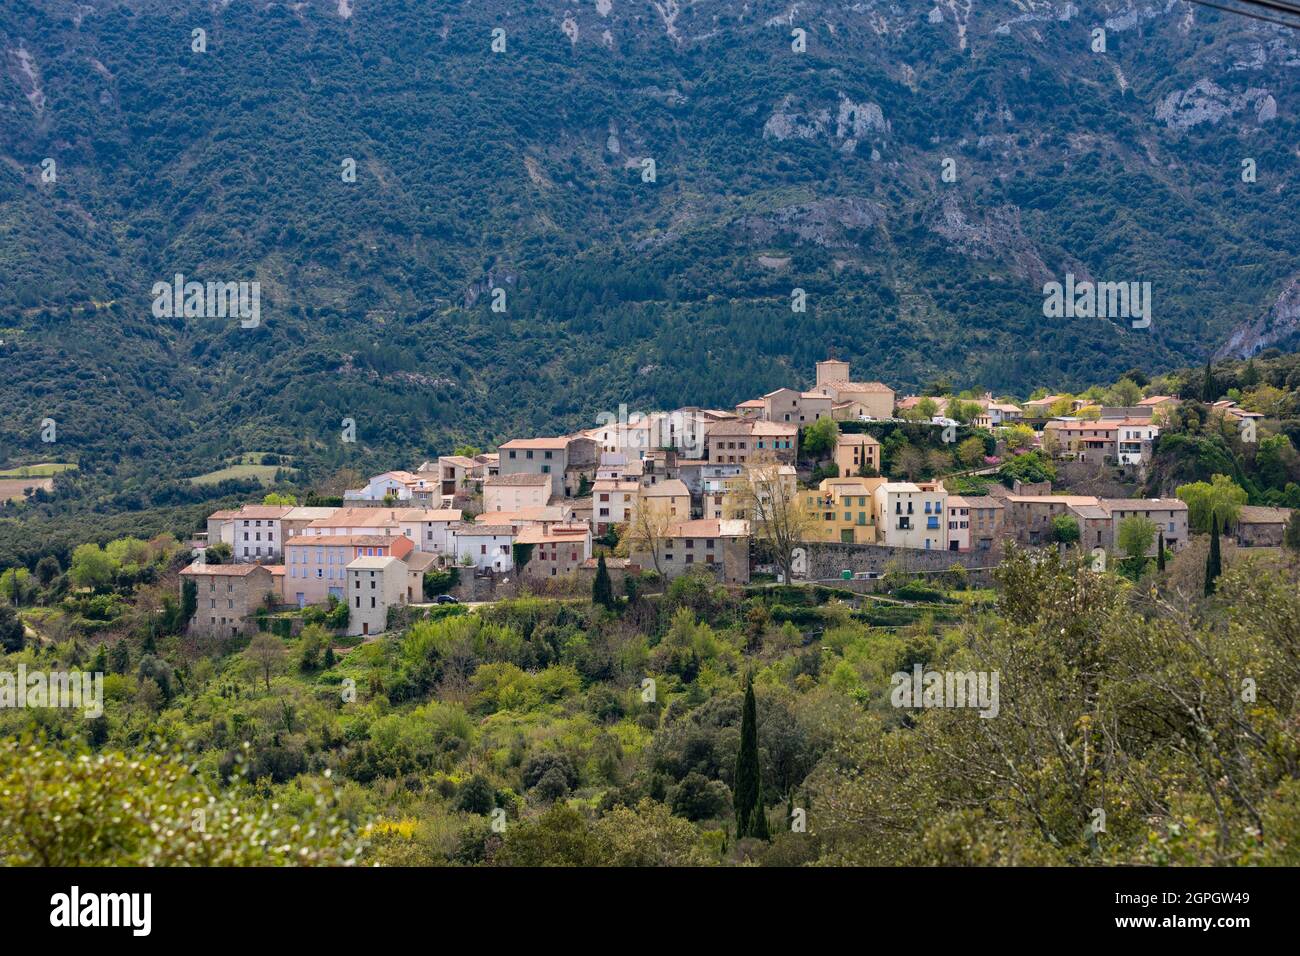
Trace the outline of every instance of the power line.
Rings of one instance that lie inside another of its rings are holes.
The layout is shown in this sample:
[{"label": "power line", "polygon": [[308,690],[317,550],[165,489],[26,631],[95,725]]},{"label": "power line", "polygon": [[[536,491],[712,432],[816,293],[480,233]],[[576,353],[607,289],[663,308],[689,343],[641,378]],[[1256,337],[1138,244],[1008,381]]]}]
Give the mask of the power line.
[{"label": "power line", "polygon": [[[1186,0],[1186,2],[1214,9],[1231,14],[1250,18],[1260,21],[1288,28],[1300,30],[1300,22],[1294,22],[1267,16],[1232,7],[1222,5],[1205,0]],[[1259,0],[1240,0],[1249,5],[1282,10],[1300,16],[1300,7],[1292,7],[1287,5]]]}]

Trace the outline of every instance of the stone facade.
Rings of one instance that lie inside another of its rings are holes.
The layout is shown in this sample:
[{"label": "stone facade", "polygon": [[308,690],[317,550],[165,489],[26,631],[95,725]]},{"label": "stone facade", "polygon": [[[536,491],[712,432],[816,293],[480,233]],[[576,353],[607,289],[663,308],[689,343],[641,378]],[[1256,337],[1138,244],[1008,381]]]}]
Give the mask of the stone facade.
[{"label": "stone facade", "polygon": [[193,580],[196,585],[196,611],[189,625],[189,633],[217,637],[235,637],[252,631],[254,616],[258,609],[267,605],[269,596],[276,603],[280,600],[278,579],[270,566],[251,564],[208,565],[195,563],[181,571],[182,593],[185,580]]}]

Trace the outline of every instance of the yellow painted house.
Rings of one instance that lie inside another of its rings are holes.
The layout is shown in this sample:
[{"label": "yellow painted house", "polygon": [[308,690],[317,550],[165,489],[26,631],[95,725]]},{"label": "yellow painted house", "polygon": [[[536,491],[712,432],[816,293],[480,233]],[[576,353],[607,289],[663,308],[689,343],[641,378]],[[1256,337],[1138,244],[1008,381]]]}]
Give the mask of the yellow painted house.
[{"label": "yellow painted house", "polygon": [[886,482],[885,478],[848,478],[825,478],[816,489],[808,489],[800,492],[805,510],[813,520],[806,536],[807,540],[859,544],[874,544],[877,539],[877,528],[873,513],[873,499],[875,488]]}]

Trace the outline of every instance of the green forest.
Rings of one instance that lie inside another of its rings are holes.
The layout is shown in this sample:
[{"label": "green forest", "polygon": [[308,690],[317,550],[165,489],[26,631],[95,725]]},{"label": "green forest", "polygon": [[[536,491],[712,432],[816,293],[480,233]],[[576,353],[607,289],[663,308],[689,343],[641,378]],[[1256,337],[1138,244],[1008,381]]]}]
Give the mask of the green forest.
[{"label": "green forest", "polygon": [[[1261,42],[1254,25],[1204,10],[1188,32],[1171,13],[1111,32],[1106,56],[1092,54],[1085,18],[1000,27],[1001,9],[972,10],[967,51],[921,14],[817,5],[806,54],[792,55],[784,32],[761,25],[785,9],[772,1],[742,12],[712,0],[683,9],[676,41],[650,5],[575,10],[581,36],[572,43],[549,5],[394,0],[341,17],[333,0],[298,5],[114,0],[87,9],[68,0],[15,0],[0,9],[0,105],[0,334],[0,468],[54,460],[79,465],[56,483],[55,501],[0,517],[0,563],[39,561],[41,543],[67,554],[90,536],[189,534],[204,511],[259,489],[252,480],[207,486],[190,482],[255,451],[292,459],[303,484],[323,484],[345,467],[368,474],[412,465],[456,447],[592,425],[603,409],[731,405],[781,385],[809,383],[814,362],[832,352],[903,393],[944,377],[958,388],[1081,390],[1138,366],[1152,372],[1201,363],[1237,325],[1267,313],[1293,271],[1298,225],[1276,205],[1295,188],[1295,117],[1284,109],[1265,122],[1247,110],[1187,127],[1157,121],[1157,104],[1208,75],[1240,97],[1247,78],[1223,67],[1248,47],[1264,57],[1248,81],[1284,104],[1297,88],[1282,45]],[[1156,310],[1148,331],[1105,319],[1044,320],[1041,285],[1068,272],[1153,283]],[[260,281],[261,324],[152,315],[151,287],[179,272],[196,281]],[[491,30],[510,13],[506,51],[491,52]],[[1241,155],[1258,164],[1258,182],[1240,179]],[[356,421],[356,443],[340,441],[343,419]],[[956,182],[939,178],[943,159],[956,160]],[[807,292],[807,311],[790,310],[794,288]],[[206,51],[194,52],[192,30],[206,30]],[[641,178],[644,157],[657,163],[653,182]]]},{"label": "green forest", "polygon": [[[104,672],[102,714],[48,708],[0,709],[0,864],[639,865],[1295,865],[1300,862],[1300,758],[1294,730],[1300,674],[1300,569],[1295,552],[1226,552],[1211,578],[1203,539],[1166,562],[1145,561],[1135,574],[1092,571],[1076,550],[1008,551],[992,589],[969,589],[963,576],[919,583],[896,569],[888,575],[892,605],[837,589],[759,586],[734,591],[695,575],[594,600],[523,597],[469,610],[458,606],[414,609],[378,639],[342,639],[322,609],[293,637],[266,618],[255,636],[214,642],[181,635],[194,598],[173,589],[180,557],[169,542],[121,542],[80,552],[67,572],[48,566],[30,580],[4,580],[25,619],[46,614],[60,588],[79,587],[80,614],[122,617],[115,634],[24,640],[10,603],[0,603],[0,671],[82,669]],[[995,673],[993,714],[966,707],[899,706],[892,688],[914,670]]]}]

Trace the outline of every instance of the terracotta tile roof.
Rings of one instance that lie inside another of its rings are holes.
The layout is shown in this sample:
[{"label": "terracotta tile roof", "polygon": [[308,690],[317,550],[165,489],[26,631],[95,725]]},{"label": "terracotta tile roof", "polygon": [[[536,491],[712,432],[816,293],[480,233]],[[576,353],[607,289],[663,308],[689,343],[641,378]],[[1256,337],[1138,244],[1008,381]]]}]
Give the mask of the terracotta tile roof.
[{"label": "terracotta tile roof", "polygon": [[1188,506],[1182,500],[1175,498],[1135,499],[1111,499],[1098,499],[1098,505],[1109,512],[1118,511],[1140,511],[1145,510],[1168,511],[1186,511]]},{"label": "terracotta tile roof", "polygon": [[450,525],[450,529],[458,536],[504,536],[513,537],[516,533],[514,528],[507,524],[486,524],[457,522]]},{"label": "terracotta tile roof", "polygon": [[615,479],[597,479],[593,484],[593,490],[597,492],[608,492],[612,491],[633,492],[637,490],[640,486],[638,482]]},{"label": "terracotta tile roof", "polygon": [[986,509],[993,508],[1004,509],[1005,506],[1000,499],[989,496],[968,496],[950,495],[946,498],[948,507],[965,507],[973,509]]},{"label": "terracotta tile roof", "polygon": [[389,556],[362,556],[356,558],[347,565],[347,570],[386,570],[389,566],[402,563],[397,558]]},{"label": "terracotta tile roof", "polygon": [[559,449],[566,448],[573,436],[553,437],[514,439],[501,444],[498,448],[505,449]]},{"label": "terracotta tile roof", "polygon": [[312,528],[349,527],[379,527],[399,524],[398,509],[388,508],[340,508],[331,517],[314,520],[308,526]]},{"label": "terracotta tile roof", "polygon": [[590,530],[588,525],[563,525],[557,524],[552,526],[548,532],[540,526],[532,526],[522,529],[516,538],[517,542],[522,544],[553,543],[565,542],[570,543],[580,542],[585,544],[587,536]]},{"label": "terracotta tile roof", "polygon": [[399,536],[367,535],[296,535],[291,537],[284,543],[286,547],[293,546],[318,546],[322,547],[377,546],[392,545]]},{"label": "terracotta tile roof", "polygon": [[278,520],[294,509],[287,506],[245,505],[236,511],[230,513],[231,517],[237,520]]},{"label": "terracotta tile roof", "polygon": [[[1115,420],[1106,420],[1104,421],[1057,421],[1049,422],[1048,426],[1054,430],[1071,432],[1080,431],[1116,431],[1121,423]],[[1151,423],[1144,420],[1140,423],[1148,425]]]},{"label": "terracotta tile roof", "polygon": [[862,446],[877,445],[881,443],[871,435],[863,433],[841,433],[837,440],[837,444],[847,446],[864,445]]},{"label": "terracotta tile roof", "polygon": [[204,575],[240,577],[244,577],[259,570],[265,570],[270,571],[271,566],[252,564],[204,564],[196,562],[181,570],[180,575]]},{"label": "terracotta tile roof", "polygon": [[1061,505],[1068,507],[1098,506],[1099,501],[1095,496],[1077,495],[1027,495],[1007,494],[1004,499],[1013,503]]},{"label": "terracotta tile roof", "polygon": [[438,556],[431,552],[417,551],[413,551],[401,559],[407,564],[409,569],[419,572],[425,571],[437,561]]},{"label": "terracotta tile roof", "polygon": [[642,487],[641,494],[645,497],[689,497],[689,488],[679,479],[670,479],[650,486]]},{"label": "terracotta tile roof", "polygon": [[718,423],[710,428],[708,432],[709,437],[720,436],[778,436],[793,437],[799,432],[797,426],[773,422],[754,420],[732,420]]},{"label": "terracotta tile roof", "polygon": [[883,393],[893,394],[895,390],[880,382],[861,382],[837,380],[823,383],[824,387],[832,388],[837,391],[858,392]]},{"label": "terracotta tile roof", "polygon": [[292,508],[281,520],[311,521],[332,516],[338,509],[334,507],[300,506]]},{"label": "terracotta tile roof", "polygon": [[476,516],[476,520],[486,523],[497,524],[537,522],[556,522],[564,520],[566,511],[565,507],[556,505],[544,505],[524,508],[508,511],[485,512]]}]

